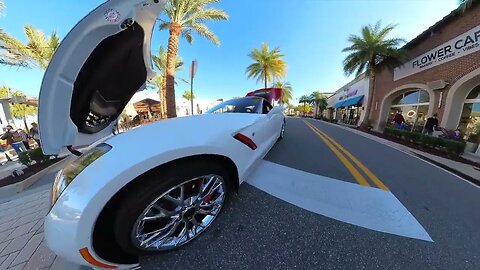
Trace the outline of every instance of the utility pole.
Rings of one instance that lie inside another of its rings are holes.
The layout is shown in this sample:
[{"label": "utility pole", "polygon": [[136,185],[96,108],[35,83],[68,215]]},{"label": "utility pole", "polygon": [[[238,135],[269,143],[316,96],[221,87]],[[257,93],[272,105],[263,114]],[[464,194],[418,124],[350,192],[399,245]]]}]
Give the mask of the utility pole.
[{"label": "utility pole", "polygon": [[194,115],[194,104],[193,100],[194,95],[193,92],[194,80],[195,74],[197,70],[198,61],[196,59],[192,61],[190,72],[191,86],[191,115]]}]

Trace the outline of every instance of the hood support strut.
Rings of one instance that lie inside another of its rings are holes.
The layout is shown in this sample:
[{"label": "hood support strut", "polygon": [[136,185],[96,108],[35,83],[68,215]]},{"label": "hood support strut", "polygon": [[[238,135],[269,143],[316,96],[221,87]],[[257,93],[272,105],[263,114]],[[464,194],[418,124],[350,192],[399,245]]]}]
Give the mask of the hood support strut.
[{"label": "hood support strut", "polygon": [[68,146],[67,145],[67,149],[73,154],[77,156],[81,156],[82,154],[81,152],[76,150],[72,148],[72,145]]}]

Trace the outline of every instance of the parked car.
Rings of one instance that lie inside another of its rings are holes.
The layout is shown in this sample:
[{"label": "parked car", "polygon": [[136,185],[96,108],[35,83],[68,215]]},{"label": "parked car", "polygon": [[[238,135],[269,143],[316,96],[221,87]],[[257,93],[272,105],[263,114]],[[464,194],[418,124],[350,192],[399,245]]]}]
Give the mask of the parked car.
[{"label": "parked car", "polygon": [[[150,60],[150,40],[155,21],[163,7],[164,1],[135,1],[109,0],[90,13],[75,26],[61,43],[45,73],[41,88],[39,104],[39,124],[42,147],[45,154],[55,155],[66,149],[79,156],[57,174],[52,188],[51,209],[46,217],[44,230],[47,244],[59,256],[74,263],[99,268],[127,268],[138,267],[138,255],[172,250],[184,245],[205,231],[219,215],[226,201],[253,169],[256,162],[262,159],[284,133],[285,121],[281,107],[272,107],[267,100],[257,97],[249,97],[223,102],[206,114],[160,121],[113,136],[117,119],[133,94],[144,87],[147,80],[155,75]],[[94,144],[81,154],[73,147]]]}]

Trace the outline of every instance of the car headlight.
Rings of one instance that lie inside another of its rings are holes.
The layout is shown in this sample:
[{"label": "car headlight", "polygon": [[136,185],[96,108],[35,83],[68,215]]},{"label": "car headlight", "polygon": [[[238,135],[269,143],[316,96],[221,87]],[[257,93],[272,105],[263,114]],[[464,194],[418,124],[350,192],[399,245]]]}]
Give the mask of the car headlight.
[{"label": "car headlight", "polygon": [[52,187],[51,200],[51,206],[53,206],[59,197],[66,188],[73,180],[76,176],[82,172],[86,167],[105,154],[113,148],[109,144],[102,143],[83,154],[79,157],[73,161],[68,163],[62,170],[58,172],[56,176]]}]

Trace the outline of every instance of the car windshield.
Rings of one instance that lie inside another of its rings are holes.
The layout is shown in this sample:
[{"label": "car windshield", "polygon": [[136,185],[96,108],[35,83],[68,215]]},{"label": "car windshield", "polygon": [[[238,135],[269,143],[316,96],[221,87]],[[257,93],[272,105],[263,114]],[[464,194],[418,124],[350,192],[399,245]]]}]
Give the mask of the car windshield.
[{"label": "car windshield", "polygon": [[234,99],[223,102],[219,104],[207,111],[207,113],[259,113],[259,109],[261,108],[262,102],[262,98],[250,97],[246,98],[242,98]]}]

